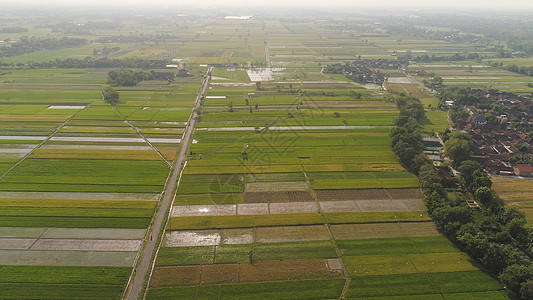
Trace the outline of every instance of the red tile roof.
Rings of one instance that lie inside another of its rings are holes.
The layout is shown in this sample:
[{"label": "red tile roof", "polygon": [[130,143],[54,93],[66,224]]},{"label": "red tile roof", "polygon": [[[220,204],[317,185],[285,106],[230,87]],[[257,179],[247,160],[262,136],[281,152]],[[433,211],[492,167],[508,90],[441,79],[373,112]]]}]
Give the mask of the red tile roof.
[{"label": "red tile roof", "polygon": [[521,165],[517,165],[517,167],[520,173],[533,173],[533,165],[529,165],[523,164]]}]

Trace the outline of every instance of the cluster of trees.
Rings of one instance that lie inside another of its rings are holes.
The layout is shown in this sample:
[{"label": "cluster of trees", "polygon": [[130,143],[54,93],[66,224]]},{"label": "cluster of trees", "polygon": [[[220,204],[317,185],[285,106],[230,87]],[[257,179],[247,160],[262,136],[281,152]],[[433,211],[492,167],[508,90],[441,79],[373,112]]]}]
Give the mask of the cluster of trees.
[{"label": "cluster of trees", "polygon": [[441,77],[437,76],[432,76],[428,79],[425,79],[423,82],[426,87],[433,89],[438,89],[442,86],[443,82],[443,80]]},{"label": "cluster of trees", "polygon": [[[521,51],[528,55],[533,54],[533,39],[531,36],[531,30],[533,29],[533,25],[531,22],[527,23],[522,22],[520,18],[513,18],[498,22],[494,22],[491,20],[485,20],[485,23],[481,26],[476,26],[475,30],[484,35],[495,40],[505,42],[508,48],[512,49],[514,51]],[[498,52],[509,53],[513,51],[503,51],[503,46],[501,46],[502,50]],[[471,30],[471,28],[467,28],[463,26],[464,29]],[[505,57],[504,55],[499,57]]]},{"label": "cluster of trees", "polygon": [[[532,299],[533,285],[533,263],[531,259],[533,247],[533,233],[524,226],[526,222],[524,215],[513,208],[505,208],[502,201],[491,189],[492,182],[487,174],[477,162],[470,160],[464,160],[457,168],[461,173],[460,179],[467,191],[467,195],[462,195],[453,199],[448,197],[430,165],[422,166],[419,176],[421,184],[425,194],[425,203],[431,216],[439,229],[453,241],[459,244],[473,257],[479,260],[488,270],[498,275],[500,280],[510,289],[517,293],[524,299]],[[480,206],[479,210],[472,209],[464,201],[470,194]]]},{"label": "cluster of trees", "polygon": [[108,79],[107,83],[112,85],[119,86],[135,86],[139,83],[144,80],[150,79],[151,74],[149,72],[137,71],[137,72],[127,69],[122,69],[118,70],[113,70],[108,73]]},{"label": "cluster of trees", "polygon": [[[324,68],[324,73],[335,74],[344,74],[348,78],[356,82],[361,84],[365,84],[371,82],[378,84],[382,84],[385,80],[385,75],[377,68],[381,67],[385,68],[389,68],[388,64],[383,62],[392,62],[389,60],[377,60],[365,63],[364,61],[360,61],[349,63],[345,63],[344,65],[339,63],[326,65]],[[399,66],[399,62],[392,63],[397,67]],[[376,64],[371,64],[374,62]]]},{"label": "cluster of trees", "polygon": [[476,60],[480,60],[484,58],[484,56],[481,56],[477,53],[467,53],[459,54],[461,53],[456,53],[453,55],[437,56],[433,53],[430,57],[428,54],[425,54],[414,57],[414,61],[421,63],[437,62],[444,61],[459,61]]},{"label": "cluster of trees", "polygon": [[19,33],[28,32],[28,29],[23,27],[17,26],[15,27],[5,27],[0,29],[0,33]]},{"label": "cluster of trees", "polygon": [[61,39],[51,38],[21,37],[19,41],[0,47],[0,57],[8,57],[21,55],[27,53],[43,50],[52,50],[64,48],[76,47],[87,44],[87,39],[75,38],[62,37]]},{"label": "cluster of trees", "polygon": [[418,174],[420,167],[425,163],[426,159],[422,154],[423,146],[421,142],[420,121],[424,118],[425,114],[423,104],[416,98],[402,93],[396,96],[394,100],[400,110],[400,114],[396,120],[396,126],[391,132],[391,142],[392,148],[398,157],[402,165],[408,170],[413,173]]},{"label": "cluster of trees", "polygon": [[[422,148],[420,141],[419,121],[424,117],[424,111],[418,99],[401,94],[395,99],[401,112],[391,133],[391,141],[393,149],[404,166],[413,173],[417,174],[425,196],[424,202],[433,220],[443,234],[466,250],[473,257],[479,260],[487,269],[496,274],[505,285],[525,299],[533,299],[533,262],[531,258],[533,251],[533,232],[525,227],[525,216],[514,208],[505,208],[500,198],[491,190],[492,182],[479,163],[470,159],[469,155],[460,155],[456,157],[451,154],[460,145],[465,148],[467,153],[471,148],[471,140],[467,133],[453,132],[445,134],[445,150],[455,159],[453,163],[461,174],[459,180],[465,188],[465,192],[456,194],[452,197],[447,194],[433,165],[421,154]],[[479,210],[469,207],[466,201],[470,196],[481,205]]]},{"label": "cluster of trees", "polygon": [[[452,43],[471,44],[475,44],[481,46],[486,46],[490,44],[490,40],[481,35],[467,33],[456,30],[448,31],[450,30],[442,30],[428,29],[423,26],[420,26],[419,20],[406,20],[403,18],[390,18],[385,26],[388,33],[392,35],[403,35],[421,38],[431,40],[444,40]],[[425,21],[432,25],[428,26],[445,26],[443,25],[435,25],[436,16],[432,15],[430,16],[425,16]],[[448,15],[444,20],[449,28],[450,23],[455,25]]]},{"label": "cluster of trees", "polygon": [[116,90],[111,87],[107,86],[102,92],[102,98],[105,102],[114,106],[120,103],[119,98],[119,94]]},{"label": "cluster of trees", "polygon": [[504,69],[508,71],[517,73],[529,76],[533,76],[533,67],[531,66],[519,66],[515,64],[506,65],[502,62],[495,62],[491,63],[491,66]]},{"label": "cluster of trees", "polygon": [[165,80],[171,82],[174,80],[175,76],[172,72],[155,72],[153,69],[149,72],[139,71],[135,71],[123,68],[124,69],[114,70],[108,73],[108,84],[116,86],[135,86],[142,81],[147,80]]},{"label": "cluster of trees", "polygon": [[453,163],[456,167],[464,161],[469,160],[473,152],[473,142],[471,137],[468,133],[464,132],[456,131],[450,132],[452,133],[445,134],[444,138],[445,142],[444,147],[444,151],[445,155],[451,159]]},{"label": "cluster of trees", "polygon": [[327,74],[343,74],[344,72],[345,67],[349,67],[349,63],[345,63],[344,65],[339,63],[334,63],[336,64],[329,64],[325,66],[324,65],[324,70],[323,72]]},{"label": "cluster of trees", "polygon": [[65,69],[74,68],[79,68],[83,69],[90,68],[127,68],[150,69],[162,69],[166,67],[167,62],[163,60],[150,60],[138,58],[133,58],[111,59],[107,57],[97,58],[87,57],[83,59],[75,59],[71,58],[61,59],[57,59],[53,61],[45,62],[40,62],[16,63],[0,61],[0,67],[7,68],[18,68],[41,69],[61,68]]},{"label": "cluster of trees", "polygon": [[438,96],[442,104],[446,101],[450,100],[454,101],[457,105],[469,105],[481,102],[484,98],[485,94],[480,92],[480,90],[473,90],[467,86],[466,88],[460,87],[446,87],[439,89],[439,94]]}]

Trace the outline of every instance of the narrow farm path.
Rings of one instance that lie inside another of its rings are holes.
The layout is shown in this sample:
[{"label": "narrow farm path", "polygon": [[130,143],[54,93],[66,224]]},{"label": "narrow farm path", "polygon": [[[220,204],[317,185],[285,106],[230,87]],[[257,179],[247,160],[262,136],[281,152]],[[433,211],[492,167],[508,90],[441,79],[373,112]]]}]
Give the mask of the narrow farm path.
[{"label": "narrow farm path", "polygon": [[127,119],[125,115],[120,112],[116,107],[117,106],[113,106],[114,110],[119,114],[121,115],[123,119],[137,134],[141,138],[161,157],[170,168],[172,168],[172,163],[168,161],[165,157],[145,136],[140,129]]},{"label": "narrow farm path", "polygon": [[0,180],[3,178],[11,171],[23,162],[30,156],[38,149],[41,147],[53,137],[77,115],[81,110],[71,116],[64,122],[57,127],[54,131],[39,144],[29,152],[16,163],[7,170],[2,174],[0,174]]},{"label": "narrow farm path", "polygon": [[174,162],[174,167],[172,174],[165,187],[164,193],[161,202],[149,229],[150,234],[146,238],[145,245],[131,279],[126,287],[123,299],[135,300],[139,298],[143,289],[143,285],[152,265],[152,261],[155,251],[160,240],[161,229],[165,222],[167,213],[170,207],[171,201],[173,199],[177,181],[183,164],[186,160],[186,158],[190,144],[190,140],[198,118],[198,111],[207,90],[211,76],[212,66],[208,70],[200,92],[197,97],[192,111],[181,141],[181,147],[179,155]]}]

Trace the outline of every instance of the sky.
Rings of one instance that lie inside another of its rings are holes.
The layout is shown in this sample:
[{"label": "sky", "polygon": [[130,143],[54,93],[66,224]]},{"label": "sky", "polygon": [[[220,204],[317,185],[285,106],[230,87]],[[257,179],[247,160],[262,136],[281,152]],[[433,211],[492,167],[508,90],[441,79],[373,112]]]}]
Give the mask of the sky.
[{"label": "sky", "polygon": [[[208,6],[225,6],[229,5],[234,6],[290,6],[315,7],[319,6],[336,7],[343,7],[347,6],[358,7],[373,7],[377,8],[382,7],[394,7],[425,8],[429,7],[448,8],[494,8],[516,10],[520,10],[526,8],[530,9],[533,8],[533,1],[529,0],[465,0],[358,0],[196,0],[94,0],[18,0],[14,3],[20,4],[41,5],[49,5],[58,4],[67,6],[96,5],[133,5],[152,6],[156,5],[173,6],[198,6],[203,5]],[[0,4],[4,1],[11,2],[8,0],[0,0]]]}]

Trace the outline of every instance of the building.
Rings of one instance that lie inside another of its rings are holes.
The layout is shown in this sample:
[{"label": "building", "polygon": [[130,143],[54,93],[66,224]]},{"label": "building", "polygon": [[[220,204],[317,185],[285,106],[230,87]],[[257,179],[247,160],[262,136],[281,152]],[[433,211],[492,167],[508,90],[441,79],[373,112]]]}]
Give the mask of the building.
[{"label": "building", "polygon": [[533,165],[529,164],[520,164],[515,167],[515,174],[519,175],[517,176],[528,177],[533,177]]},{"label": "building", "polygon": [[484,116],[478,115],[473,118],[473,123],[477,125],[485,125],[487,124],[487,120]]},{"label": "building", "polygon": [[179,69],[178,74],[175,76],[180,77],[187,77],[191,75],[189,73],[188,70],[184,69]]}]

